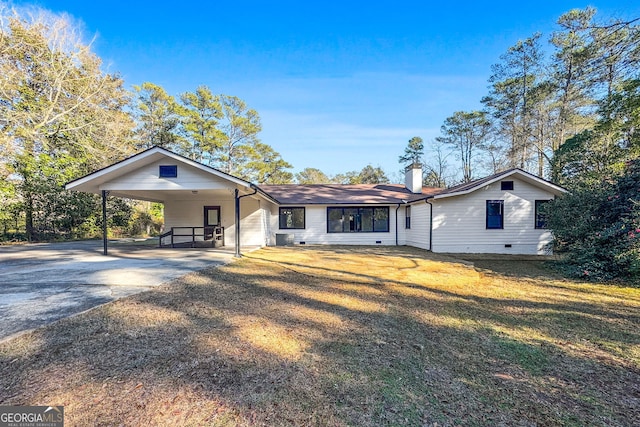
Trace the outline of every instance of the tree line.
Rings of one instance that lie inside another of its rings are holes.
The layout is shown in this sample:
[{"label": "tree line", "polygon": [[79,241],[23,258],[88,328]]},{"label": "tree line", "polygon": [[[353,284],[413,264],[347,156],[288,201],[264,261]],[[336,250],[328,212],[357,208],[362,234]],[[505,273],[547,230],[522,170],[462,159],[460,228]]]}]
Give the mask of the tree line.
[{"label": "tree line", "polygon": [[148,82],[134,88],[135,100],[133,113],[137,126],[134,131],[136,138],[135,148],[139,150],[155,146],[159,146],[248,181],[273,184],[290,183],[293,179],[293,173],[286,171],[293,166],[282,159],[281,155],[270,146],[260,141],[258,135],[261,130],[260,118],[257,111],[248,107],[243,100],[235,96],[213,93],[206,85],[198,86],[195,91],[181,94],[178,99],[170,95],[160,86]]},{"label": "tree line", "polygon": [[[293,174],[288,171],[291,167],[272,147],[258,139],[261,126],[259,114],[238,97],[214,93],[205,85],[174,98],[158,85],[147,82],[128,92],[119,74],[103,72],[101,60],[78,35],[76,26],[67,18],[48,14],[21,16],[13,9],[0,9],[0,159],[0,236],[5,239],[34,240],[90,236],[100,231],[99,199],[93,195],[64,191],[63,184],[152,146],[159,146],[252,182],[285,183],[293,181]],[[109,199],[110,226],[127,234],[157,228],[162,217],[157,207],[119,199]]]},{"label": "tree line", "polygon": [[[593,7],[568,11],[557,19],[557,30],[545,39],[541,33],[536,33],[510,47],[492,67],[488,83],[488,93],[480,100],[483,109],[468,111],[457,111],[447,117],[441,127],[439,136],[431,143],[432,155],[425,160],[427,184],[441,186],[465,182],[510,168],[520,168],[570,187],[581,173],[607,174],[620,162],[637,156],[637,147],[632,140],[633,134],[613,131],[615,126],[634,128],[628,123],[638,116],[633,101],[638,85],[638,59],[640,55],[640,18],[628,20],[616,18],[601,20]],[[603,133],[604,122],[608,122],[609,131]],[[452,166],[452,155],[458,163]]]}]

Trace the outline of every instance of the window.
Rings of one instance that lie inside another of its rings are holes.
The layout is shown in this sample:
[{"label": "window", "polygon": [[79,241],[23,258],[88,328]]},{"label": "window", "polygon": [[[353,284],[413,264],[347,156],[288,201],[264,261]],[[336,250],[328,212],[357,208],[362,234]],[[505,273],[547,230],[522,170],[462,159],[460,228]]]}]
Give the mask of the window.
[{"label": "window", "polygon": [[545,205],[551,201],[549,200],[535,200],[535,229],[547,229],[545,210]]},{"label": "window", "polygon": [[176,178],[177,176],[177,165],[160,165],[159,168],[159,177],[162,178]]},{"label": "window", "polygon": [[405,227],[406,229],[410,229],[411,227],[411,206],[406,206],[405,209]]},{"label": "window", "polygon": [[504,201],[500,200],[488,200],[486,203],[486,229],[503,229],[503,213]]},{"label": "window", "polygon": [[369,232],[389,232],[389,207],[383,207],[372,208],[368,207],[345,207],[343,208],[327,208],[327,233],[334,233]]},{"label": "window", "polygon": [[290,207],[282,208],[282,206],[279,210],[279,229],[305,229],[305,207]]},{"label": "window", "polygon": [[506,190],[514,190],[514,181],[501,181],[501,190],[505,191]]},{"label": "window", "polygon": [[389,208],[374,208],[374,223],[373,232],[389,232]]}]

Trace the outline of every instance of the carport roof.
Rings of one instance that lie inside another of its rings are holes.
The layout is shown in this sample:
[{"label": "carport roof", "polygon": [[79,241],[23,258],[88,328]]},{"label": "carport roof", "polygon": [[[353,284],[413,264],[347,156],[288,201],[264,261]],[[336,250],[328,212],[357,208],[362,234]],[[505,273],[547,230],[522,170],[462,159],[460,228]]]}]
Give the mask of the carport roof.
[{"label": "carport roof", "polygon": [[69,190],[73,190],[96,193],[100,193],[99,186],[116,177],[135,170],[140,167],[168,157],[180,162],[184,163],[203,171],[228,180],[235,184],[247,187],[252,187],[251,183],[226,173],[214,168],[192,160],[160,147],[155,146],[128,158],[67,183],[65,187]]},{"label": "carport roof", "polygon": [[[135,190],[137,189],[111,191],[112,189],[106,188],[111,181],[154,162],[170,159],[211,175],[214,178],[221,179],[240,189],[245,194],[249,191],[254,190],[258,192],[260,196],[269,200],[275,202],[271,197],[249,182],[214,168],[192,160],[160,147],[156,146],[80,178],[66,184],[65,189],[100,194],[103,189],[110,191],[111,195],[151,201],[163,201],[163,197],[167,196],[167,192],[159,188],[154,190]],[[187,192],[192,190],[186,187],[181,190]],[[204,191],[200,187],[193,190]],[[206,191],[216,191],[203,189]]]}]

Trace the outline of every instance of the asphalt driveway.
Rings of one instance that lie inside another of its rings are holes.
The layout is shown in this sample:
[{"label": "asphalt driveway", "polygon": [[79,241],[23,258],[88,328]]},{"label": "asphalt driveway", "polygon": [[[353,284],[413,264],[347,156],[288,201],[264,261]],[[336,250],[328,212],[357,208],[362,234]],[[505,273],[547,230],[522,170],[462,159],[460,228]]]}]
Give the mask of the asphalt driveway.
[{"label": "asphalt driveway", "polygon": [[102,255],[102,241],[81,241],[60,243],[0,246],[0,341],[20,332],[42,326],[53,321],[76,314],[101,304],[149,289],[190,272],[225,263],[233,258],[233,251],[216,249],[159,249],[147,244],[132,242],[119,242],[110,244],[109,256]]}]

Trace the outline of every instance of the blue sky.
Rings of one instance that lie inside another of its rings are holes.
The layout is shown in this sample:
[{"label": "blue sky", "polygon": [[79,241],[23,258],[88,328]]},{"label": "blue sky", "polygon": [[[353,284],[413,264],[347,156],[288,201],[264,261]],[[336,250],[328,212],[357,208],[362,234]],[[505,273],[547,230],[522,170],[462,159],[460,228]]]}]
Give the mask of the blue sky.
[{"label": "blue sky", "polygon": [[317,167],[329,175],[359,169],[369,164],[382,167],[390,177],[398,178],[398,159],[411,136],[422,136],[428,149],[444,120],[455,111],[478,109],[493,65],[512,44],[540,30],[545,40],[555,28],[556,18],[572,8],[596,7],[601,17],[639,17],[640,5],[637,1],[612,0],[588,3],[568,1],[515,2],[511,1],[474,2],[378,1],[309,2],[201,1],[46,1],[14,2],[18,6],[31,4],[56,12],[66,12],[83,24],[87,39],[96,36],[93,49],[103,60],[107,71],[121,73],[128,87],[148,81],[158,84],[175,96],[204,84],[214,92],[239,96],[260,113],[263,127],[260,138],[275,149],[299,171],[306,167]]}]

